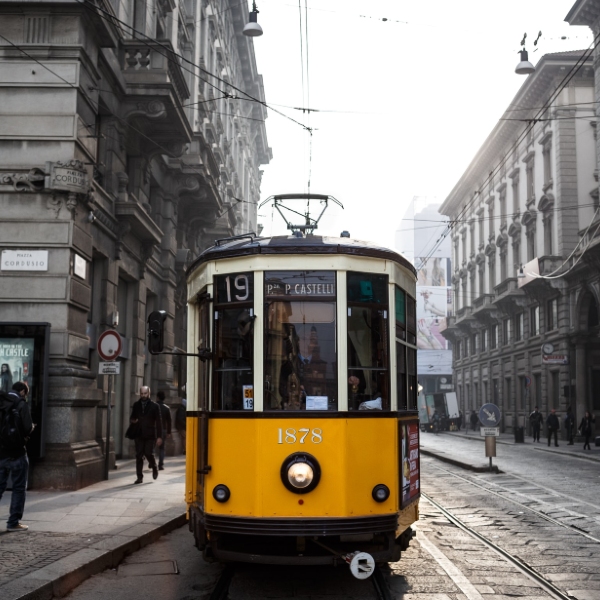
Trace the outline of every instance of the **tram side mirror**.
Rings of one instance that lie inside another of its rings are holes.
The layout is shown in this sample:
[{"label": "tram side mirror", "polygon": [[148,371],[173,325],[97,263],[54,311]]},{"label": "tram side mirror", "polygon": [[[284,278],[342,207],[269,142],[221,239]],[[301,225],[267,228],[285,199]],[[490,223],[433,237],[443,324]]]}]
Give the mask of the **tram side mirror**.
[{"label": "tram side mirror", "polygon": [[167,316],[166,311],[162,310],[154,311],[148,316],[148,349],[151,354],[158,354],[162,352],[164,348],[164,323]]}]

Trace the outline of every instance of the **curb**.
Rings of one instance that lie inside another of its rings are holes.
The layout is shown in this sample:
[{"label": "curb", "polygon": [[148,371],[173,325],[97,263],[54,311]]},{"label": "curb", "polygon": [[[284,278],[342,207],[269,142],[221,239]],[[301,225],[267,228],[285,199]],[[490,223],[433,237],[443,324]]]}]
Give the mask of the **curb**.
[{"label": "curb", "polygon": [[[88,578],[103,571],[108,568],[115,568],[128,555],[156,541],[161,537],[181,527],[187,523],[187,516],[184,512],[179,515],[137,537],[128,540],[123,543],[125,536],[116,536],[112,539],[117,545],[113,548],[107,550],[95,548],[91,546],[77,552],[72,555],[0,587],[3,600],[50,600],[62,597],[79,585]],[[110,540],[104,540],[104,546]]]},{"label": "curb", "polygon": [[491,472],[489,466],[483,466],[479,467],[450,458],[422,448],[420,448],[421,454],[433,457],[443,462],[477,473],[488,473],[492,472],[498,474],[503,472],[495,465],[492,466]]}]

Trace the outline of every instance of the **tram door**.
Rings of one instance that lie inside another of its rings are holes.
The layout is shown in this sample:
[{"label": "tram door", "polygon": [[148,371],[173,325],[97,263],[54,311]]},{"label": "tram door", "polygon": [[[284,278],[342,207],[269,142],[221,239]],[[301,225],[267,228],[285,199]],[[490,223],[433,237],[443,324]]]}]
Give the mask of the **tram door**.
[{"label": "tram door", "polygon": [[[199,432],[200,440],[196,445],[198,453],[198,481],[196,501],[203,507],[204,489],[204,480],[207,472],[208,458],[208,432],[209,410],[209,396],[210,384],[209,377],[211,366],[211,360],[198,360],[196,363],[198,370],[198,409],[200,413],[200,428]],[[209,295],[205,293],[199,304],[199,316],[198,331],[199,349],[207,349],[211,347],[210,338],[210,325],[211,321],[210,314],[211,304]]]}]

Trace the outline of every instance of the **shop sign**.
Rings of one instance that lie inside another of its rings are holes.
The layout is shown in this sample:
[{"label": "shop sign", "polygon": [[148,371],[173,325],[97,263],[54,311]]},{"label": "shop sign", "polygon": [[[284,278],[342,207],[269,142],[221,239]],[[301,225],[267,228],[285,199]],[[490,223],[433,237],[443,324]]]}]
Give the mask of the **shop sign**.
[{"label": "shop sign", "polygon": [[48,250],[3,250],[1,258],[0,269],[6,271],[48,271]]},{"label": "shop sign", "polygon": [[551,365],[569,365],[568,355],[558,354],[546,355],[542,354],[542,364]]}]

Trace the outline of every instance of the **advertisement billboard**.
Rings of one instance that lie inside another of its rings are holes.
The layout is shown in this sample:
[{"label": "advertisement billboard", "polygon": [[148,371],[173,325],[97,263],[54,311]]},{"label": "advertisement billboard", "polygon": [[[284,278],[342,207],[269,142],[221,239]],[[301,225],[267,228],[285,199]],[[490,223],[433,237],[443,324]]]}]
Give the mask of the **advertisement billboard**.
[{"label": "advertisement billboard", "polygon": [[27,445],[28,456],[33,459],[43,457],[44,453],[45,429],[45,414],[46,410],[50,324],[46,323],[16,323],[0,322],[0,389],[6,392],[11,390],[13,384],[21,380],[28,384],[30,390],[28,401],[33,421],[36,427]]},{"label": "advertisement billboard", "polygon": [[400,421],[401,459],[400,465],[401,499],[401,508],[404,508],[416,499],[420,497],[420,469],[419,446],[419,423],[417,419],[408,421]]}]

